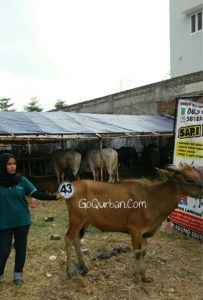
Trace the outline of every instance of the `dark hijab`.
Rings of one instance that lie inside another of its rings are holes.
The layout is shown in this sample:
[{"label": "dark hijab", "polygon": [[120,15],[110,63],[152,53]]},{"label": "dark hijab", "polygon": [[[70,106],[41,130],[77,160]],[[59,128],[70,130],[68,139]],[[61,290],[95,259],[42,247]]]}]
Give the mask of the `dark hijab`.
[{"label": "dark hijab", "polygon": [[16,174],[18,173],[12,174],[8,174],[7,171],[7,164],[9,159],[12,158],[16,159],[14,155],[10,153],[4,153],[0,155],[0,185],[2,185],[8,187],[16,185],[20,182],[21,176],[22,175]]}]

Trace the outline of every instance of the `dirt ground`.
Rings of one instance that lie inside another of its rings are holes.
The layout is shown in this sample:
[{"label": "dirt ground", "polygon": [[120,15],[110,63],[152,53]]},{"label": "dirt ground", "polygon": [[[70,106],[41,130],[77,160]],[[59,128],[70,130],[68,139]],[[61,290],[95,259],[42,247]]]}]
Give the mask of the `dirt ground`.
[{"label": "dirt ground", "polygon": [[[112,251],[113,248],[126,247],[131,247],[130,236],[118,233],[102,233],[92,228],[86,234],[82,246],[86,258],[91,266],[91,269],[87,275],[83,277],[79,275],[70,280],[67,277],[65,267],[66,258],[63,237],[66,231],[68,215],[64,203],[47,203],[37,201],[37,207],[31,210],[33,222],[30,232],[29,239],[27,260],[24,272],[24,278],[25,282],[22,287],[17,287],[13,284],[11,275],[13,267],[14,253],[13,249],[9,258],[4,281],[0,283],[0,299],[5,300],[70,300],[91,299],[105,300],[110,299],[133,300],[168,300],[172,299],[185,300],[198,300],[203,299],[203,246],[200,241],[188,237],[176,232],[169,234],[158,231],[155,236],[149,239],[146,258],[146,262],[148,273],[153,279],[153,283],[135,283],[133,280],[133,261],[132,254],[130,250],[125,253],[118,254],[107,259],[100,259],[97,257],[105,251]],[[54,216],[53,222],[45,222],[46,216]],[[50,235],[58,235],[62,238],[58,240],[52,240]],[[76,264],[76,258],[73,248],[73,260]]]}]

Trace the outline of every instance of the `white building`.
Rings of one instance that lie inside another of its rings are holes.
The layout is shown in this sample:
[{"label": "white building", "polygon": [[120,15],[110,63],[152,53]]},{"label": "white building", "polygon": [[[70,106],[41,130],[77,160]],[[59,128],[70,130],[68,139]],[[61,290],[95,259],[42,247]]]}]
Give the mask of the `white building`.
[{"label": "white building", "polygon": [[170,50],[171,78],[203,70],[203,0],[170,0]]}]

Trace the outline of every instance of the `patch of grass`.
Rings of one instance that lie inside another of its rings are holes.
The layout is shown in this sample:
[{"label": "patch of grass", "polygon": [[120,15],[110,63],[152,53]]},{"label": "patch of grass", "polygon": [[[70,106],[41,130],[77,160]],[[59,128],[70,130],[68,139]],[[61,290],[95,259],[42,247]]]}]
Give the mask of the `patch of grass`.
[{"label": "patch of grass", "polygon": [[[146,257],[146,263],[149,274],[154,278],[154,282],[150,284],[142,283],[135,284],[133,280],[133,261],[132,252],[128,252],[117,255],[109,259],[99,260],[97,255],[102,251],[109,251],[116,247],[131,247],[130,235],[119,233],[104,233],[91,226],[89,227],[87,232],[84,237],[84,242],[82,246],[86,260],[89,262],[91,267],[89,273],[83,277],[77,276],[69,280],[66,273],[66,256],[65,245],[63,237],[67,229],[68,223],[68,213],[64,202],[43,202],[37,201],[38,207],[31,210],[33,222],[30,231],[28,244],[27,261],[24,270],[24,274],[25,284],[21,287],[17,287],[13,284],[12,277],[14,258],[14,252],[13,248],[6,267],[5,280],[0,283],[0,299],[5,300],[40,300],[44,299],[53,300],[83,300],[130,299],[134,300],[141,299],[148,299],[152,300],[163,299],[184,300],[189,299],[194,300],[202,298],[202,293],[200,287],[202,283],[201,247],[199,242],[193,239],[185,239],[180,233],[175,233],[168,235],[158,231],[154,237],[149,239]],[[51,240],[49,236],[55,234],[62,236],[60,240]],[[54,216],[53,222],[45,222],[46,216]],[[74,249],[72,250],[73,263],[77,264],[76,255]],[[57,258],[53,260],[49,258],[54,256]]]}]

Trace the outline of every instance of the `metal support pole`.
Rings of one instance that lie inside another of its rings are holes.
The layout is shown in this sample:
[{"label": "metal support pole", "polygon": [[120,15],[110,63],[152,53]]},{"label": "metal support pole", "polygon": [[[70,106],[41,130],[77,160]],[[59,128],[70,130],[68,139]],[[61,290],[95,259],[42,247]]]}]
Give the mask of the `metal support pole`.
[{"label": "metal support pole", "polygon": [[103,181],[103,166],[102,151],[102,138],[100,138],[100,176],[102,183]]}]

